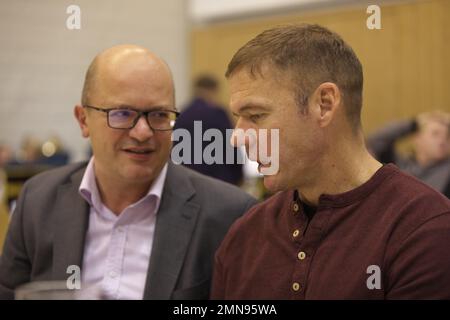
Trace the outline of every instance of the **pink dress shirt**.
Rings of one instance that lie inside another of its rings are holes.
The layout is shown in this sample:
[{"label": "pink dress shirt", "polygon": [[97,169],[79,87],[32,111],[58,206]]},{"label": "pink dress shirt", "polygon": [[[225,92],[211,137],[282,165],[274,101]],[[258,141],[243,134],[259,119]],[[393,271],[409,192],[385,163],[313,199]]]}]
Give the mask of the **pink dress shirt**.
[{"label": "pink dress shirt", "polygon": [[79,188],[79,193],[90,204],[89,226],[87,231],[81,272],[82,288],[95,288],[96,292],[100,291],[103,297],[107,299],[143,299],[148,267],[151,254],[157,213],[167,172],[167,163],[144,197],[127,207],[117,216],[103,204],[97,187],[94,170],[94,158],[92,157],[87,167]]}]

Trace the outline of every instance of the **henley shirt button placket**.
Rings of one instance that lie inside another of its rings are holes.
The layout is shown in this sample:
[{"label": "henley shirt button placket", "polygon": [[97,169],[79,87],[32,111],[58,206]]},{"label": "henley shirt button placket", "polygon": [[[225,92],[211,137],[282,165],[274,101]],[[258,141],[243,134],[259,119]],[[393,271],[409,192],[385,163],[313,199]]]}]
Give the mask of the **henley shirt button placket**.
[{"label": "henley shirt button placket", "polygon": [[[300,293],[302,289],[300,283],[295,281],[292,283],[291,289],[296,293]],[[292,205],[292,210],[295,216],[300,210],[300,207],[298,203],[299,202],[294,201]],[[293,238],[297,241],[300,234],[300,230],[299,229],[295,229],[292,234]],[[305,252],[301,251],[297,254],[298,259],[300,260],[304,260],[306,256]]]},{"label": "henley shirt button placket", "polygon": [[[297,293],[301,290],[301,287],[299,282],[293,282],[292,285],[292,290]],[[305,259],[306,257],[306,253],[304,251],[300,251],[297,255],[297,258],[301,261]]]},{"label": "henley shirt button placket", "polygon": [[304,251],[300,251],[297,256],[299,260],[304,260],[306,257],[306,253]]}]

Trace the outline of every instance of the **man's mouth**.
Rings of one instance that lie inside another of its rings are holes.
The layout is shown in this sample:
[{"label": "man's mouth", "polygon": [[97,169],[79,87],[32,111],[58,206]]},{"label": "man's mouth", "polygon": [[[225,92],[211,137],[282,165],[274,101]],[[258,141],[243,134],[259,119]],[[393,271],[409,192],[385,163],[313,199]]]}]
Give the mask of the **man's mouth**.
[{"label": "man's mouth", "polygon": [[139,155],[143,156],[148,155],[154,151],[153,149],[147,148],[124,148],[122,150],[131,155]]},{"label": "man's mouth", "polygon": [[271,164],[270,162],[265,164],[266,163],[263,163],[259,161],[258,162],[258,171],[260,171],[262,167],[263,168],[270,168]]},{"label": "man's mouth", "polygon": [[269,167],[271,166],[271,162],[270,160],[264,161],[260,159],[256,160],[259,166],[264,167]]}]

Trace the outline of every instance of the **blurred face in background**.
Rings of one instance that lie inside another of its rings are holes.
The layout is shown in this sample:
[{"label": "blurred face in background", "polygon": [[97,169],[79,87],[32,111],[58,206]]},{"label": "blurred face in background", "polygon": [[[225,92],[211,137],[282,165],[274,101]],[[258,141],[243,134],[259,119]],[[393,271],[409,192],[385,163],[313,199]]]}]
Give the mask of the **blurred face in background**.
[{"label": "blurred face in background", "polygon": [[[106,113],[95,110],[77,106],[75,112],[81,127],[84,136],[90,138],[94,157],[96,174],[119,183],[151,183],[158,175],[169,158],[171,146],[171,131],[153,131],[143,115],[132,129],[116,129],[108,126]],[[98,67],[98,75],[89,98],[89,105],[104,109],[108,108],[127,107],[142,111],[159,110],[174,110],[174,89],[170,72],[165,64],[158,59],[141,50],[133,48],[121,51],[105,59]]]},{"label": "blurred face in background", "polygon": [[13,153],[11,147],[8,145],[1,145],[0,143],[0,168],[4,167],[9,161],[13,159]]},{"label": "blurred face in background", "polygon": [[430,164],[444,159],[449,156],[450,148],[450,137],[449,126],[443,121],[429,119],[422,124],[419,131],[416,135],[414,140],[416,156],[418,159],[426,164]]}]

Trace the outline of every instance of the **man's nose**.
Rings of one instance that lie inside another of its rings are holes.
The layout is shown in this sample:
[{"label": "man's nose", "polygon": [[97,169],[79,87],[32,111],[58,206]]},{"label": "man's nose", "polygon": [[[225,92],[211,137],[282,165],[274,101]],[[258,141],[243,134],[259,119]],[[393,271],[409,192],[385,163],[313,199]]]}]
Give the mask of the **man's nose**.
[{"label": "man's nose", "polygon": [[257,134],[255,129],[247,125],[245,121],[239,119],[236,124],[235,128],[231,136],[230,142],[233,147],[240,148],[244,146],[246,151],[247,155],[251,155],[250,149],[256,147],[257,143]]},{"label": "man's nose", "polygon": [[145,141],[149,139],[154,135],[154,131],[149,125],[145,116],[141,116],[138,120],[135,126],[131,129],[129,133],[130,137],[131,137],[141,142]]},{"label": "man's nose", "polygon": [[243,145],[247,145],[246,141],[239,136],[244,132],[245,133],[246,128],[247,127],[243,126],[243,121],[240,119],[238,119],[230,139],[230,142],[233,147],[238,148],[242,147]]}]

